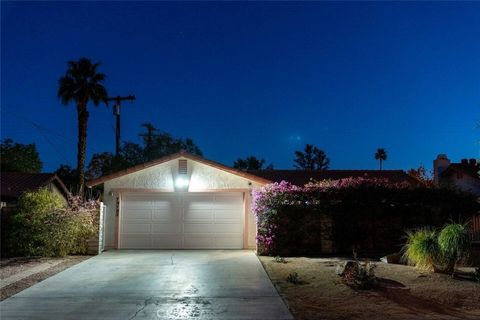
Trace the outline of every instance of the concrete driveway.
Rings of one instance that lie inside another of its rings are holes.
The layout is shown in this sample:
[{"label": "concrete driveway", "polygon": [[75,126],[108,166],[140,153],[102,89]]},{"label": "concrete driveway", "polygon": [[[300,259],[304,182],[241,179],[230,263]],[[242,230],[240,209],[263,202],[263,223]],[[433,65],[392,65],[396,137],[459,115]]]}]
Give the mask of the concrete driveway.
[{"label": "concrete driveway", "polygon": [[253,251],[239,250],[177,251],[109,251],[74,266],[0,303],[0,319],[7,319],[248,319],[292,319],[291,315],[272,284]]}]

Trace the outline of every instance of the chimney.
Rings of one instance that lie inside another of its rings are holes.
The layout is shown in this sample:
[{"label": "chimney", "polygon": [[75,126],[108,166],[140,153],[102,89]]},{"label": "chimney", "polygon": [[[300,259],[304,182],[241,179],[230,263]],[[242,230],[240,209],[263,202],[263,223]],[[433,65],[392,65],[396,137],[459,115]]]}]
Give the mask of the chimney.
[{"label": "chimney", "polygon": [[440,183],[440,177],[442,173],[446,170],[451,163],[450,161],[445,154],[439,154],[435,160],[433,161],[434,177],[434,181],[435,185],[439,185]]},{"label": "chimney", "polygon": [[470,159],[469,160],[469,164],[470,166],[475,167],[477,166],[477,162],[476,159],[472,158]]}]

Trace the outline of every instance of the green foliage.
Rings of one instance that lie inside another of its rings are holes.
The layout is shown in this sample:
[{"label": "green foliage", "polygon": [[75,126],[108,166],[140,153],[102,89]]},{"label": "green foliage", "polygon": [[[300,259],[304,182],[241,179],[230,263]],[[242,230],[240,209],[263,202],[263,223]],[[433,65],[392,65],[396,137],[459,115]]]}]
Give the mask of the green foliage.
[{"label": "green foliage", "polygon": [[292,186],[287,183],[270,184],[260,189],[253,190],[252,210],[257,218],[257,241],[259,253],[273,256],[312,255],[327,253],[349,253],[353,247],[360,253],[382,254],[398,251],[405,243],[404,238],[405,230],[412,230],[422,226],[441,227],[449,221],[465,221],[480,209],[476,197],[469,193],[451,189],[403,186],[395,185],[384,182],[358,178],[333,181],[325,181],[302,187]]},{"label": "green foliage", "polygon": [[24,144],[16,143],[11,139],[6,139],[1,142],[0,150],[1,168],[1,172],[14,172],[37,173],[41,172],[42,166],[42,162],[40,161],[39,154],[36,148],[35,144]]},{"label": "green foliage", "polygon": [[444,226],[442,230],[438,232],[426,228],[422,228],[412,232],[407,232],[407,242],[404,248],[404,255],[408,262],[414,265],[421,270],[429,271],[454,272],[456,266],[458,262],[468,257],[471,249],[470,236],[468,225],[464,224],[452,223]]},{"label": "green foliage", "polygon": [[59,166],[59,167],[55,172],[60,179],[65,185],[69,191],[73,194],[76,194],[78,190],[78,174],[77,170],[66,164],[63,164]]},{"label": "green foliage", "polygon": [[320,149],[315,146],[308,144],[307,143],[303,151],[295,151],[294,165],[297,169],[306,170],[325,170],[329,168],[330,160],[326,155],[324,151]]},{"label": "green foliage", "polygon": [[64,256],[68,254],[82,253],[86,253],[87,247],[87,239],[93,235],[96,229],[97,221],[98,204],[78,205],[81,201],[76,198],[72,200],[78,203],[73,207],[71,202],[68,207],[60,196],[45,189],[26,193],[20,197],[18,205],[18,212],[12,216],[12,224],[10,230],[9,241],[12,252],[29,256]]},{"label": "green foliage", "polygon": [[436,231],[425,228],[421,228],[415,231],[411,231],[407,232],[407,242],[404,248],[404,256],[410,264],[415,265],[418,269],[428,271],[437,271],[437,265],[441,258],[441,251],[438,242],[438,235]]},{"label": "green foliage", "polygon": [[253,170],[271,170],[273,169],[273,165],[271,164],[265,167],[265,165],[266,161],[263,159],[259,159],[254,156],[249,156],[244,159],[240,158],[239,158],[234,162],[233,167],[240,170],[244,171]]},{"label": "green foliage", "polygon": [[445,264],[444,272],[453,272],[457,263],[459,261],[468,257],[471,249],[471,240],[468,225],[464,224],[453,223],[445,226],[440,232],[438,236],[438,243],[441,250],[443,263]]},{"label": "green foliage", "polygon": [[[149,135],[141,135],[145,137],[142,145],[132,142],[123,142],[118,157],[110,152],[97,153],[93,155],[87,169],[86,175],[88,179],[93,179],[113,173],[148,161],[154,159],[180,152],[185,151],[195,155],[202,156],[201,150],[194,144],[193,140],[188,138],[184,139],[174,137],[168,133],[162,133]],[[151,124],[145,124],[152,127],[152,130],[157,131]]]}]

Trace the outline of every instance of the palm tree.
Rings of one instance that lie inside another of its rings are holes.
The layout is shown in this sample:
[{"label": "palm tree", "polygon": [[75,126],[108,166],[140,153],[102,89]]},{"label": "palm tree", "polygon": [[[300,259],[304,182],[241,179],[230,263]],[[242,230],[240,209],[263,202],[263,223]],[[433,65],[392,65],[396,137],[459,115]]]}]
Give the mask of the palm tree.
[{"label": "palm tree", "polygon": [[85,58],[81,58],[77,61],[69,61],[67,70],[65,75],[59,79],[59,86],[57,94],[63,105],[67,105],[71,102],[75,102],[77,109],[78,130],[77,163],[79,196],[83,198],[85,181],[84,166],[86,155],[87,124],[89,115],[87,108],[87,103],[92,101],[96,107],[102,102],[106,103],[106,99],[108,95],[103,83],[105,79],[105,74],[97,72],[100,63],[92,63],[90,59]]},{"label": "palm tree", "polygon": [[379,160],[380,170],[382,170],[382,162],[387,160],[387,153],[385,149],[383,148],[378,148],[374,156],[376,160]]}]

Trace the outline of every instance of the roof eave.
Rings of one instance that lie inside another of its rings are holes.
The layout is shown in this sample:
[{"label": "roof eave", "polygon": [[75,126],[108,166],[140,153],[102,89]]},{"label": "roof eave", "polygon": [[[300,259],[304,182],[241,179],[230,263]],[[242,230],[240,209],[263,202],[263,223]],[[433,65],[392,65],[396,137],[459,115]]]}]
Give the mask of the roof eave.
[{"label": "roof eave", "polygon": [[217,162],[209,160],[184,152],[180,152],[151,161],[128,168],[87,182],[86,185],[90,188],[103,183],[107,181],[137,172],[141,170],[145,169],[174,160],[180,158],[185,158],[205,164],[226,172],[230,173],[261,184],[268,184],[273,182],[249,173],[244,172],[240,170],[234,169]]}]

